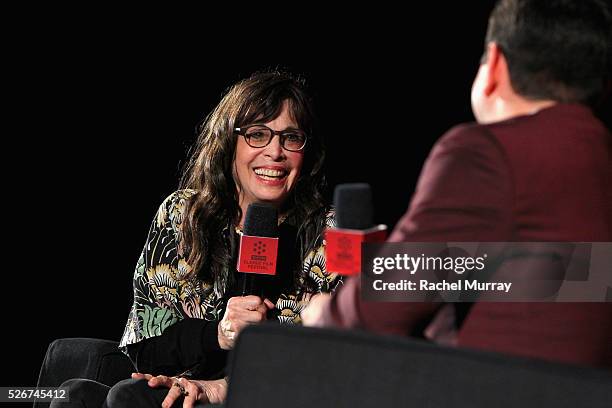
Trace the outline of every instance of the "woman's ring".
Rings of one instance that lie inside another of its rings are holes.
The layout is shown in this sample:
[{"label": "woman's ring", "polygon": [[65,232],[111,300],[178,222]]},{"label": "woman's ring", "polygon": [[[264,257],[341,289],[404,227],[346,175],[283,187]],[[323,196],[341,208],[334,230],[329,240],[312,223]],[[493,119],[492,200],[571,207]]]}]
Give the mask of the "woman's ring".
[{"label": "woman's ring", "polygon": [[231,322],[230,320],[226,320],[221,323],[221,328],[225,335],[227,332],[231,332]]},{"label": "woman's ring", "polygon": [[189,394],[189,392],[185,390],[185,388],[180,382],[180,378],[175,382],[174,381],[173,386],[179,387],[180,393],[184,396],[188,396]]}]

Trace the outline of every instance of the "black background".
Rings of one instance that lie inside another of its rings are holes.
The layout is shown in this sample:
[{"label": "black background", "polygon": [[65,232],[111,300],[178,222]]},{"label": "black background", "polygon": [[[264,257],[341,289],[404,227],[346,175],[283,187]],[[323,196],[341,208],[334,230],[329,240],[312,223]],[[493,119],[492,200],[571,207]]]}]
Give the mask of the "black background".
[{"label": "black background", "polygon": [[[476,5],[415,7],[407,11],[389,10],[384,15],[364,10],[360,19],[325,13],[306,17],[307,23],[268,17],[255,24],[247,18],[195,13],[185,19],[159,9],[153,18],[140,13],[84,12],[79,19],[48,20],[43,16],[19,15],[28,23],[14,28],[9,35],[5,69],[10,102],[3,116],[10,127],[4,137],[4,230],[2,386],[33,386],[48,343],[59,337],[88,337],[120,339],[132,300],[131,276],[153,216],[160,202],[177,187],[179,175],[198,122],[214,107],[227,87],[256,70],[279,66],[306,77],[314,95],[317,110],[328,145],[328,176],[331,192],[337,183],[363,181],[373,185],[377,221],[393,226],[406,209],[421,167],[434,141],[453,124],[472,120],[468,94],[479,62],[491,0]],[[210,25],[217,18],[224,20],[218,28]]]}]

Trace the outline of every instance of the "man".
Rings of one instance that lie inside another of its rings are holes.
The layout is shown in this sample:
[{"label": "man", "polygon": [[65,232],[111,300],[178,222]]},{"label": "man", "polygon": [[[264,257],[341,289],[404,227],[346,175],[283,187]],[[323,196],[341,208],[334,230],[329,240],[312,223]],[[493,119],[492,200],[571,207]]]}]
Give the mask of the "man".
[{"label": "man", "polygon": [[[491,14],[486,40],[486,48],[472,88],[472,108],[478,123],[460,125],[447,132],[435,145],[424,167],[408,211],[395,228],[389,241],[476,241],[612,241],[612,139],[610,133],[592,114],[587,105],[601,99],[610,66],[610,15],[603,3],[595,0],[501,0]],[[456,345],[565,362],[596,366],[612,366],[612,303],[475,303],[458,329]],[[360,328],[380,333],[422,336],[424,327],[447,316],[449,306],[432,303],[381,303],[361,301],[359,279],[350,280],[333,296],[319,296],[302,315],[306,325]]]}]

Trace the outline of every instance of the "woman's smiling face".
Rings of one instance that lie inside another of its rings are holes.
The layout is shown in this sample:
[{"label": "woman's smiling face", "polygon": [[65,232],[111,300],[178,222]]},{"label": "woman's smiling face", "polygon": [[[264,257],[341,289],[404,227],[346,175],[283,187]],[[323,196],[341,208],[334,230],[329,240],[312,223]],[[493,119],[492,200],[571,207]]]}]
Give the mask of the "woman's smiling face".
[{"label": "woman's smiling face", "polygon": [[[275,135],[267,146],[260,148],[254,148],[248,145],[243,136],[238,136],[234,164],[234,177],[238,188],[240,205],[244,215],[249,204],[256,202],[268,203],[280,208],[295,186],[302,167],[304,155],[303,150],[297,152],[285,150],[280,143],[280,136]],[[299,129],[289,110],[289,103],[285,101],[279,116],[264,125],[275,131],[283,131],[289,129]]]}]

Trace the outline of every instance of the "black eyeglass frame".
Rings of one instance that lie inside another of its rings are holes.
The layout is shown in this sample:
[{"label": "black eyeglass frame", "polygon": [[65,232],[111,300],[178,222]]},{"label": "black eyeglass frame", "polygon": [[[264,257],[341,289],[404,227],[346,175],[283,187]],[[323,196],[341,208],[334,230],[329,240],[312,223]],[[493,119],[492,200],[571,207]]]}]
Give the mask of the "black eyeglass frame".
[{"label": "black eyeglass frame", "polygon": [[[297,129],[286,130],[280,131],[276,131],[262,124],[255,124],[242,127],[237,127],[233,129],[235,133],[244,137],[245,141],[250,147],[255,148],[263,148],[269,145],[275,135],[278,135],[281,147],[285,150],[294,152],[298,152],[303,151],[305,147],[308,140],[308,135],[301,130]],[[266,144],[262,146],[254,146],[249,142],[249,138],[246,133],[249,129],[254,127],[258,127],[268,129],[272,135]],[[285,142],[288,134],[292,132],[300,132],[304,137],[304,142],[302,146],[297,150],[285,148]]]}]

